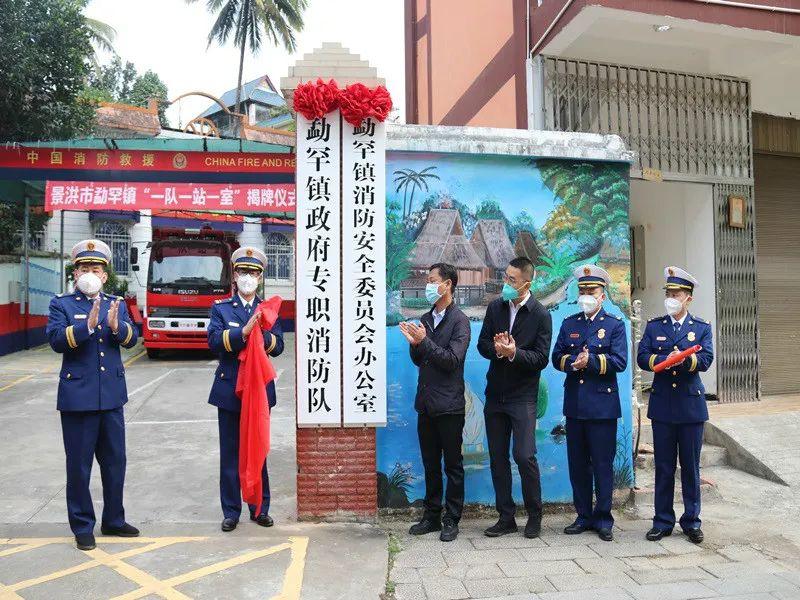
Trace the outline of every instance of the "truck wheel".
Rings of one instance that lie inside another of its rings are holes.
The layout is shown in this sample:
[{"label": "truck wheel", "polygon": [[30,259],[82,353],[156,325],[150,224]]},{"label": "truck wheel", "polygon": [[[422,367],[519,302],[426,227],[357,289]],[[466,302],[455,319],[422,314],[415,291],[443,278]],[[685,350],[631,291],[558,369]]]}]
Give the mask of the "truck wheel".
[{"label": "truck wheel", "polygon": [[157,359],[160,355],[160,349],[147,348],[146,350],[148,358],[151,359]]}]

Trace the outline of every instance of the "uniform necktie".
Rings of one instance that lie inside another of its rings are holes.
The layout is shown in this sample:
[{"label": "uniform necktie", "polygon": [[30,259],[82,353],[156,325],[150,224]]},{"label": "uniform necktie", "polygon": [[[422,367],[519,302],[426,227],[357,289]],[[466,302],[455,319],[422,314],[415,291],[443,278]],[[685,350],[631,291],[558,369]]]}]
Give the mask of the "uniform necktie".
[{"label": "uniform necktie", "polygon": [[681,328],[681,323],[677,321],[676,321],[673,323],[675,334],[678,334]]},{"label": "uniform necktie", "polygon": [[245,305],[246,313],[249,316],[251,313],[251,306],[249,303]]}]

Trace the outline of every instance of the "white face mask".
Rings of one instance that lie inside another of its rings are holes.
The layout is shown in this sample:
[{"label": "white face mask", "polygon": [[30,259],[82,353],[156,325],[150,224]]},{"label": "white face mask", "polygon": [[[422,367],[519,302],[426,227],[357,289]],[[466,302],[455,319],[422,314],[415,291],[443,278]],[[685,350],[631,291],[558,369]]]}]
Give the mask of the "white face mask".
[{"label": "white face mask", "polygon": [[101,290],[103,283],[99,276],[91,272],[81,274],[76,283],[78,289],[88,296],[94,296]]},{"label": "white face mask", "polygon": [[593,314],[598,308],[600,303],[598,299],[591,295],[580,295],[577,301],[579,306],[586,316]]},{"label": "white face mask", "polygon": [[665,308],[669,316],[674,316],[678,314],[682,311],[683,305],[681,301],[676,298],[671,297],[667,297],[664,302]]},{"label": "white face mask", "polygon": [[237,278],[237,284],[239,291],[246,295],[250,295],[256,291],[258,284],[258,280],[256,276],[250,275],[239,275]]}]

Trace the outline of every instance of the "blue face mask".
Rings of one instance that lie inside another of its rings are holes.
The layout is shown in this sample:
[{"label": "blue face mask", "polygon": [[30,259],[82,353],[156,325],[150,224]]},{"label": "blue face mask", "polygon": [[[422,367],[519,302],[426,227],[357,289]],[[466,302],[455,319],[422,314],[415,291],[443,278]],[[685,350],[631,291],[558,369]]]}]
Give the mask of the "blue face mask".
[{"label": "blue face mask", "polygon": [[508,283],[504,283],[502,290],[501,295],[504,301],[511,301],[517,299],[519,296],[519,291],[513,287]]},{"label": "blue face mask", "polygon": [[440,284],[434,283],[427,283],[425,290],[425,295],[427,300],[429,304],[434,304],[443,296],[438,291]]}]

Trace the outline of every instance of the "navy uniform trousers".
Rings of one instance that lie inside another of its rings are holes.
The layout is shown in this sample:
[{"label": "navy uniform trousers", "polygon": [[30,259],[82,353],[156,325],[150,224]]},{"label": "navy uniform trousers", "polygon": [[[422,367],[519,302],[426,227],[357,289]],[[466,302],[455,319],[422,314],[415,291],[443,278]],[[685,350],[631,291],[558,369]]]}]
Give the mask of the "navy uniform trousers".
[{"label": "navy uniform trousers", "polygon": [[[240,412],[232,411],[218,408],[218,422],[220,446],[220,497],[223,514],[225,518],[239,520],[242,508],[242,502],[239,472],[239,429]],[[262,501],[261,514],[268,514],[270,506],[270,486],[266,460],[262,469]],[[251,516],[254,516],[255,506],[249,505]]]},{"label": "navy uniform trousers", "polygon": [[681,326],[676,329],[669,316],[658,317],[648,322],[638,349],[637,360],[640,367],[650,371],[674,350],[683,350],[696,344],[702,346],[702,350],[674,367],[655,374],[648,406],[648,416],[652,424],[656,473],[653,527],[665,531],[674,529],[676,516],[673,508],[676,466],[679,461],[681,468],[681,482],[684,510],[679,522],[684,531],[700,527],[701,496],[699,467],[705,421],[709,419],[703,386],[699,373],[707,371],[713,361],[713,347],[711,325],[699,318],[687,313]]},{"label": "navy uniform trousers", "polygon": [[120,347],[132,348],[138,339],[136,329],[130,320],[124,303],[120,303],[118,317],[119,328],[116,334],[110,330],[106,318],[113,296],[102,294],[97,328],[90,333],[87,323],[93,303],[80,292],[53,298],[50,304],[47,333],[51,347],[63,356],[56,406],[60,412],[66,460],[66,497],[70,527],[75,535],[91,534],[97,521],[89,488],[93,461],[96,457],[100,468],[104,501],[102,524],[113,529],[124,526],[123,491],[126,467],[124,415],[123,406],[127,401],[124,367],[121,360]]},{"label": "navy uniform trousers", "polygon": [[[220,448],[220,500],[224,517],[239,521],[242,509],[242,503],[239,473],[240,414],[241,402],[235,392],[239,366],[238,354],[246,345],[241,331],[260,302],[260,298],[256,297],[249,313],[242,304],[241,297],[236,296],[213,304],[208,331],[209,348],[219,356],[219,363],[209,397],[209,403],[217,407]],[[269,332],[264,331],[265,350],[270,357],[281,355],[284,347],[282,329],[278,321]],[[262,469],[262,503],[261,514],[268,514],[271,496],[266,460]],[[276,403],[275,381],[267,385],[267,395],[270,411]],[[259,516],[253,514],[257,507],[249,505],[251,516]]]},{"label": "navy uniform trousers", "polygon": [[[626,369],[628,348],[625,326],[619,317],[611,315],[601,308],[590,321],[581,312],[563,320],[552,354],[552,361],[556,369],[566,373],[563,410],[566,419],[568,464],[577,524],[598,530],[612,528],[613,469],[616,452],[617,420],[622,416],[616,374]],[[586,368],[576,371],[570,367],[585,346],[589,351],[589,359]]]}]

